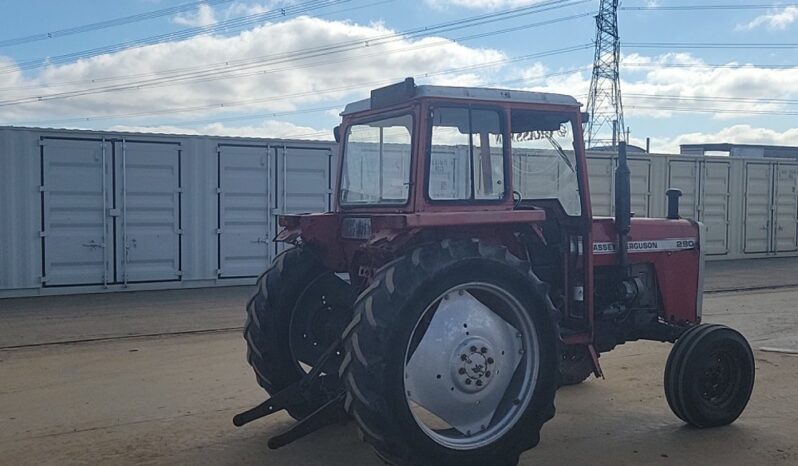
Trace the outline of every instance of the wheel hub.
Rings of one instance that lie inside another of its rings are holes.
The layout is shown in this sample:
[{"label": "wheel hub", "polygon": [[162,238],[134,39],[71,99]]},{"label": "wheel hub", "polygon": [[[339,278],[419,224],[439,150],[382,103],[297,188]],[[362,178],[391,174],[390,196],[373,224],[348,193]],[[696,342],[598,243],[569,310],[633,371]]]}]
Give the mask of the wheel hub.
[{"label": "wheel hub", "polygon": [[731,377],[732,373],[731,364],[728,357],[724,354],[714,354],[710,356],[709,361],[705,369],[701,380],[703,390],[702,395],[705,400],[714,403],[718,403],[724,400],[726,394],[727,394],[732,383]]},{"label": "wheel hub", "polygon": [[455,382],[457,388],[462,392],[473,393],[484,390],[495,377],[493,371],[498,362],[494,358],[495,352],[493,344],[484,338],[468,336],[459,346],[452,356],[452,378]]},{"label": "wheel hub", "polygon": [[[293,356],[299,364],[303,364],[312,368],[325,351],[336,339],[351,318],[352,308],[355,295],[351,286],[332,273],[325,273],[314,280],[307,286],[298,299],[292,314],[289,330],[289,343]],[[341,355],[336,353],[325,366],[325,372],[335,373],[340,363]]]}]

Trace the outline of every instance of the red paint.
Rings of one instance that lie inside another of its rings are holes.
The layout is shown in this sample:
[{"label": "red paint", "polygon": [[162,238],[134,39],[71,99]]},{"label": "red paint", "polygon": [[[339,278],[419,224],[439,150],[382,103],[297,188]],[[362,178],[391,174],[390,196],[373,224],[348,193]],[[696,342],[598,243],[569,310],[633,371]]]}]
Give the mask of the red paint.
[{"label": "red paint", "polygon": [[[580,107],[559,105],[429,98],[415,98],[395,106],[345,115],[341,127],[341,134],[345,134],[349,126],[365,119],[413,113],[415,139],[410,163],[411,183],[407,203],[402,206],[340,206],[338,196],[342,177],[338,176],[333,213],[286,216],[280,220],[284,228],[276,240],[291,241],[299,238],[319,251],[326,265],[333,270],[368,277],[368,272],[409,249],[417,242],[453,237],[478,237],[484,241],[507,246],[511,252],[522,258],[526,254],[514,235],[518,225],[542,225],[547,219],[547,212],[556,218],[548,218],[562,225],[564,244],[569,244],[572,238],[581,237],[584,254],[576,256],[566,253],[563,261],[565,293],[570,294],[574,286],[581,284],[584,288],[584,306],[588,324],[585,332],[566,336],[568,344],[591,344],[593,340],[594,304],[594,269],[601,266],[614,265],[615,254],[592,254],[594,242],[617,242],[613,218],[593,218],[583,140]],[[458,203],[431,202],[427,197],[426,158],[430,135],[428,118],[432,107],[445,104],[497,109],[504,117],[505,163],[511,165],[512,139],[509,126],[511,111],[516,109],[537,110],[570,114],[574,132],[574,150],[582,202],[582,215],[578,218],[569,218],[557,209],[543,210],[514,210],[513,177],[508,173],[505,178],[507,196],[500,200],[483,202],[473,201]],[[649,263],[654,265],[665,319],[678,323],[697,322],[696,296],[701,292],[698,288],[700,253],[697,249],[677,252],[633,252],[629,254],[630,264]],[[673,220],[633,218],[630,241],[658,240],[676,238],[698,238],[699,232],[695,224],[685,220]],[[372,219],[371,238],[361,240],[341,239],[341,221],[348,216],[368,217]],[[338,174],[343,170],[342,143],[339,147]],[[574,304],[567,301],[565,308]]]},{"label": "red paint", "polygon": [[[665,319],[679,323],[698,321],[696,296],[702,291],[698,289],[699,279],[700,249],[693,249],[684,251],[670,252],[633,252],[628,255],[630,264],[653,263],[655,268]],[[699,238],[699,230],[695,224],[687,220],[673,220],[649,218],[633,218],[630,236],[630,241],[656,240],[674,238]],[[613,218],[596,218],[593,225],[593,237],[595,242],[616,242],[617,237]],[[593,259],[596,266],[614,265],[615,254],[596,254]]]}]

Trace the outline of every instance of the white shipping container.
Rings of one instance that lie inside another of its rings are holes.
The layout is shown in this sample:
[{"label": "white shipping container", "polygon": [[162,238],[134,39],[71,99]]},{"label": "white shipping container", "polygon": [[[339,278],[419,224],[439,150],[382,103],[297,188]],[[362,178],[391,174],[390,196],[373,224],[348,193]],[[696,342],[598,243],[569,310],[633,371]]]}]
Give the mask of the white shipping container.
[{"label": "white shipping container", "polygon": [[276,215],[283,213],[321,212],[330,210],[336,143],[327,142],[18,128],[0,128],[0,297],[142,289],[192,287],[250,283],[267,268],[279,247],[272,241],[277,233]]},{"label": "white shipping container", "polygon": [[[0,297],[145,289],[251,284],[285,245],[272,242],[278,231],[277,214],[327,211],[331,208],[336,168],[336,143],[326,142],[0,127]],[[678,155],[630,154],[632,208],[636,216],[665,216],[667,188],[682,189],[681,216],[700,220],[707,225],[707,252],[712,260],[798,255],[798,160]],[[527,197],[550,192],[550,187],[563,185],[554,155],[532,150],[517,150],[513,172],[514,188]],[[588,167],[594,216],[613,215],[616,153],[588,153]],[[450,198],[466,188],[467,166],[459,162],[466,159],[452,150],[451,157],[444,157],[431,169],[434,195]],[[377,183],[368,154],[363,154],[362,171],[352,173],[358,183]],[[387,148],[384,161],[399,171],[405,170],[404,159]],[[493,168],[500,169],[500,152],[495,149]],[[384,186],[385,193],[405,188]]]}]

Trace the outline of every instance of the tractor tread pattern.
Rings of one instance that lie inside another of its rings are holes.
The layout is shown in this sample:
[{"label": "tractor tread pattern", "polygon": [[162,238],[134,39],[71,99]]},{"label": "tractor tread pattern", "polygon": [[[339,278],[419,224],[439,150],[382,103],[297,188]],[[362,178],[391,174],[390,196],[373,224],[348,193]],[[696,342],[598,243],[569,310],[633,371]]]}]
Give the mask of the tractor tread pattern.
[{"label": "tractor tread pattern", "polygon": [[[750,354],[750,347],[743,336],[738,332],[724,325],[716,324],[700,324],[690,328],[681,335],[672,349],[667,360],[664,376],[664,382],[666,399],[671,409],[682,421],[699,428],[724,425],[734,420],[733,418],[727,422],[716,422],[718,420],[706,419],[698,412],[690,406],[690,400],[686,399],[687,394],[684,389],[684,380],[687,376],[688,364],[693,353],[701,342],[711,334],[718,332],[729,333],[740,339],[745,344]],[[751,355],[750,364],[753,370],[753,356]]]},{"label": "tractor tread pattern", "polygon": [[[247,317],[243,333],[247,346],[246,357],[255,374],[257,383],[272,395],[300,378],[288,351],[286,332],[295,301],[309,279],[319,275],[325,271],[317,255],[308,248],[296,247],[286,250],[277,256],[270,267],[259,278],[256,285],[256,291],[247,304]],[[302,411],[292,410],[291,414],[298,418],[308,413]]]},{"label": "tractor tread pattern", "polygon": [[[340,367],[347,393],[345,409],[358,425],[361,438],[373,446],[380,457],[391,464],[407,466],[424,464],[430,460],[416,453],[396,426],[392,424],[388,415],[388,402],[382,395],[385,391],[383,374],[386,368],[385,347],[399,314],[414,292],[424,285],[427,280],[445,271],[446,267],[462,260],[473,259],[493,260],[515,268],[528,277],[534,295],[545,309],[555,332],[558,312],[548,296],[548,285],[537,278],[529,265],[508,252],[506,248],[489,245],[476,239],[468,240],[448,240],[420,245],[406,255],[392,261],[375,272],[373,284],[360,295],[355,304],[353,321],[344,336],[345,365]],[[554,416],[553,391],[549,405],[543,408],[534,425],[530,426],[522,444],[501,453],[504,459],[496,458],[492,464],[516,464],[520,453],[536,446],[539,441],[539,432],[543,424]],[[472,465],[467,461],[462,466]]]}]

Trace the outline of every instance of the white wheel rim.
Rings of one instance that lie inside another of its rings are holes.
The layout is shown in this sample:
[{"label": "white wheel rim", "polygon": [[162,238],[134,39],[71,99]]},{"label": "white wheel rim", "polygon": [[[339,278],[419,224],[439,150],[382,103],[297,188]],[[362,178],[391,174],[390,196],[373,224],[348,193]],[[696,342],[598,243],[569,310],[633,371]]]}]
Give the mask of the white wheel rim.
[{"label": "white wheel rim", "polygon": [[471,450],[491,444],[505,435],[521,418],[529,405],[537,383],[540,360],[539,345],[535,326],[524,306],[509,292],[493,284],[481,282],[472,282],[452,287],[428,305],[416,324],[405,351],[404,390],[406,401],[417,424],[427,436],[442,446],[458,450]]}]

